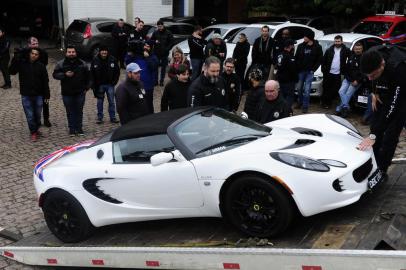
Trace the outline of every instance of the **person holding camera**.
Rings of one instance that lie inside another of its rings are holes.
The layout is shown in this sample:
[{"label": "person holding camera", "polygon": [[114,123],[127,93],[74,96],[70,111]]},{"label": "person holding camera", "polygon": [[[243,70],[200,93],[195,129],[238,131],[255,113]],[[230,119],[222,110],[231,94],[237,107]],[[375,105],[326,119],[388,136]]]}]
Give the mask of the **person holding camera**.
[{"label": "person holding camera", "polygon": [[114,94],[114,88],[117,83],[119,79],[120,74],[120,70],[118,62],[116,58],[109,54],[109,50],[107,46],[100,46],[98,55],[94,57],[92,61],[90,70],[91,80],[91,84],[94,94],[97,99],[97,119],[96,124],[102,124],[104,115],[103,110],[104,97],[107,95],[108,104],[108,110],[111,123],[119,123],[116,117]]}]

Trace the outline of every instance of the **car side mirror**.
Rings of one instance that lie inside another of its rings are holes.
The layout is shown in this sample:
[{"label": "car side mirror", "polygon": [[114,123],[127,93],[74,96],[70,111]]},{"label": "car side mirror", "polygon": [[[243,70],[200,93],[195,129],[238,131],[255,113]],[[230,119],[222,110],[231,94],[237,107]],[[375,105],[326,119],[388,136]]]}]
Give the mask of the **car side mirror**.
[{"label": "car side mirror", "polygon": [[173,159],[174,159],[174,155],[172,152],[168,153],[164,152],[159,152],[161,153],[156,154],[152,156],[151,155],[150,161],[152,166],[158,166],[167,163]]}]

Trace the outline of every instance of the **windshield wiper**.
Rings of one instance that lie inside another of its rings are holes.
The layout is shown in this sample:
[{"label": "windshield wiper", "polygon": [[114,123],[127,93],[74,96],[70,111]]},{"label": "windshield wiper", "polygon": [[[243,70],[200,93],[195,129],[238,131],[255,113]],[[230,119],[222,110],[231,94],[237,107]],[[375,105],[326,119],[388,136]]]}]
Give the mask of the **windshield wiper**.
[{"label": "windshield wiper", "polygon": [[196,151],[196,155],[207,151],[209,150],[223,146],[227,146],[242,143],[248,141],[252,141],[257,139],[260,138],[268,136],[270,134],[247,134],[249,135],[245,135],[237,136],[232,138],[213,145],[207,147],[197,152]]}]

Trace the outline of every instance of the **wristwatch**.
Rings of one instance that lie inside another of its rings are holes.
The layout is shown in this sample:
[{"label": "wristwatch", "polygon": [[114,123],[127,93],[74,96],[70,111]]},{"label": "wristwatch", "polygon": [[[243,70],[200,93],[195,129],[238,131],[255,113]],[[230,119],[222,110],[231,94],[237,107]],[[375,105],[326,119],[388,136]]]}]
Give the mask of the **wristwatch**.
[{"label": "wristwatch", "polygon": [[372,140],[376,140],[376,135],[374,134],[369,134],[368,138]]}]

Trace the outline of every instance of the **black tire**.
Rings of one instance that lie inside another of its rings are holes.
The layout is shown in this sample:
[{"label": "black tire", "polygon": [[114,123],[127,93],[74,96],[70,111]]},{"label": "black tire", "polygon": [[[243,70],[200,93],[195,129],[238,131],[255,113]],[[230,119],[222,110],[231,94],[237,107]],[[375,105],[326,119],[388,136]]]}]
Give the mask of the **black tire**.
[{"label": "black tire", "polygon": [[47,226],[50,230],[57,238],[66,243],[75,243],[86,239],[92,234],[94,227],[91,223],[85,211],[77,199],[76,199],[69,193],[62,190],[56,190],[50,192],[46,197],[42,208]]},{"label": "black tire", "polygon": [[244,233],[254,237],[266,237],[275,236],[285,231],[291,223],[295,214],[295,209],[289,194],[285,191],[276,183],[256,175],[246,175],[235,180],[227,190],[224,199],[224,206],[223,210],[226,218],[235,226]]}]

